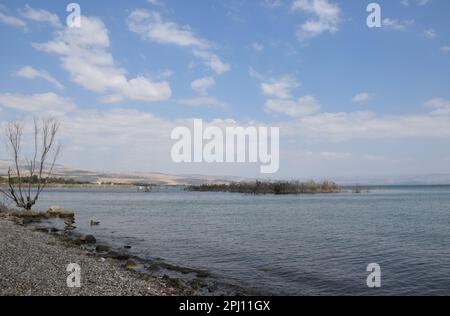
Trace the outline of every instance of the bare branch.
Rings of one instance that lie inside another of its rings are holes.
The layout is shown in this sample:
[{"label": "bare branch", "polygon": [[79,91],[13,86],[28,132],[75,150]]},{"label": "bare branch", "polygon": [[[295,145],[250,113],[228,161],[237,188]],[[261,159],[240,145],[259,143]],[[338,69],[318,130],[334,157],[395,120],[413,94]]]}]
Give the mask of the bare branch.
[{"label": "bare branch", "polygon": [[[21,149],[23,134],[23,124],[16,122],[12,122],[7,126],[6,133],[8,146],[11,150],[12,160],[14,167],[8,169],[8,188],[4,189],[0,188],[0,192],[8,199],[16,204],[17,207],[29,210],[35,205],[41,193],[46,187],[52,175],[56,162],[59,157],[61,150],[61,145],[57,143],[56,138],[61,124],[54,118],[50,118],[41,119],[40,123],[36,118],[34,121],[34,139],[33,158],[29,159],[24,159],[25,163],[24,169],[27,170],[28,178],[28,182],[24,190],[23,185],[25,180],[22,174],[21,165]],[[34,193],[32,192],[33,185],[32,181],[36,181],[36,188]],[[11,171],[14,170],[15,174]]]}]

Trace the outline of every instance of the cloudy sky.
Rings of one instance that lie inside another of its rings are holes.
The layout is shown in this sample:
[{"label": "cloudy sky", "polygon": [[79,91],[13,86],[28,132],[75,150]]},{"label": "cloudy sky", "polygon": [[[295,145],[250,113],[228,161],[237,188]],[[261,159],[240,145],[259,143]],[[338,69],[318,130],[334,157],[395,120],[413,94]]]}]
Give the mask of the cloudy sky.
[{"label": "cloudy sky", "polygon": [[[302,0],[148,0],[120,1],[93,0],[79,1],[82,12],[81,28],[67,28],[66,1],[0,1],[0,124],[17,119],[27,121],[36,116],[55,115],[62,121],[61,136],[64,148],[60,163],[73,167],[109,171],[149,171],[225,175],[258,176],[259,165],[175,164],[170,160],[171,132],[175,126],[189,126],[195,117],[220,126],[236,124],[243,126],[257,124],[281,127],[280,171],[271,177],[291,178],[450,173],[450,0],[400,0],[378,1],[382,9],[382,28],[368,28],[366,6],[372,1]],[[8,158],[2,144],[0,158]]]}]

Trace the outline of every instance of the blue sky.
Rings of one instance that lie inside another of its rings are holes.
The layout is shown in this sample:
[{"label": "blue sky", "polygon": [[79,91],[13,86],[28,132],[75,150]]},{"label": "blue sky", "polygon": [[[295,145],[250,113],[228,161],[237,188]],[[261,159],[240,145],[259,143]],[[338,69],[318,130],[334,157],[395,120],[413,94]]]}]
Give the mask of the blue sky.
[{"label": "blue sky", "polygon": [[[79,1],[82,13],[81,29],[69,29],[66,25],[66,1],[29,1],[0,2],[0,31],[2,42],[0,49],[0,125],[11,119],[30,120],[33,116],[56,115],[61,119],[64,154],[60,162],[73,167],[113,171],[158,171],[162,172],[257,176],[259,168],[255,165],[181,165],[170,162],[171,132],[174,126],[189,125],[193,118],[201,118],[210,123],[250,125],[255,123],[281,127],[281,166],[277,178],[331,177],[436,173],[450,173],[450,2],[445,0],[400,0],[380,1],[383,27],[374,29],[366,26],[366,6],[372,1],[302,0],[207,0],[191,0]],[[7,156],[3,147],[0,159]]]}]

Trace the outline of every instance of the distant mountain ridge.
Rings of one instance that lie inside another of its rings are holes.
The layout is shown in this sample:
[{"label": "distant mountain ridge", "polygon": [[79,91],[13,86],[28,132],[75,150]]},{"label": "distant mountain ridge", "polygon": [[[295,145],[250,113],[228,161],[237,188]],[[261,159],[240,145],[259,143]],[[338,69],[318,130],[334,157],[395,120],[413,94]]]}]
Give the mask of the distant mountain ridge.
[{"label": "distant mountain ridge", "polygon": [[[124,184],[147,183],[166,185],[197,185],[207,183],[226,183],[234,181],[247,181],[256,180],[256,178],[252,179],[229,176],[188,175],[175,175],[156,172],[101,172],[70,168],[65,166],[57,165],[54,172],[53,176],[84,182],[88,182],[102,184],[109,183]],[[317,181],[326,180],[332,180],[341,185],[444,185],[450,185],[450,174],[424,174],[420,175],[406,175],[384,176],[341,177],[327,179],[312,179]],[[7,171],[10,164],[8,161],[0,160],[0,176],[7,176]],[[306,181],[310,178],[302,178],[298,180]]]},{"label": "distant mountain ridge", "polygon": [[[243,178],[233,177],[223,177],[199,175],[177,175],[165,174],[157,172],[130,172],[118,173],[100,172],[78,169],[74,169],[59,165],[56,165],[52,177],[59,177],[67,179],[71,179],[82,182],[87,182],[101,184],[107,184],[111,183],[120,184],[133,184],[137,183],[167,185],[194,185],[213,182],[221,182],[239,181]],[[9,162],[4,160],[0,160],[0,176],[7,176],[8,167],[12,164]]]},{"label": "distant mountain ridge", "polygon": [[424,174],[420,175],[406,175],[384,176],[373,176],[354,178],[337,178],[336,180],[339,184],[344,185],[352,185],[356,184],[365,185],[450,185],[450,174]]}]

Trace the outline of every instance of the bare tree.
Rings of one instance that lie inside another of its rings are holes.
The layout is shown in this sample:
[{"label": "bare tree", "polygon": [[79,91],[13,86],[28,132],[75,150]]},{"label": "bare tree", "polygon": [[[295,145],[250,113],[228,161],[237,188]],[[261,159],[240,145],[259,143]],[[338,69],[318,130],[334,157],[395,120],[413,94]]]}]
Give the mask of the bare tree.
[{"label": "bare tree", "polygon": [[61,147],[56,138],[59,130],[60,124],[56,119],[51,117],[40,120],[34,119],[34,137],[31,158],[22,159],[22,148],[24,125],[19,122],[10,122],[6,129],[6,133],[7,145],[11,153],[13,166],[8,168],[8,183],[7,188],[0,188],[0,192],[18,207],[29,211],[36,203],[42,191],[46,188],[48,181],[52,174],[57,159],[60,153]]}]

